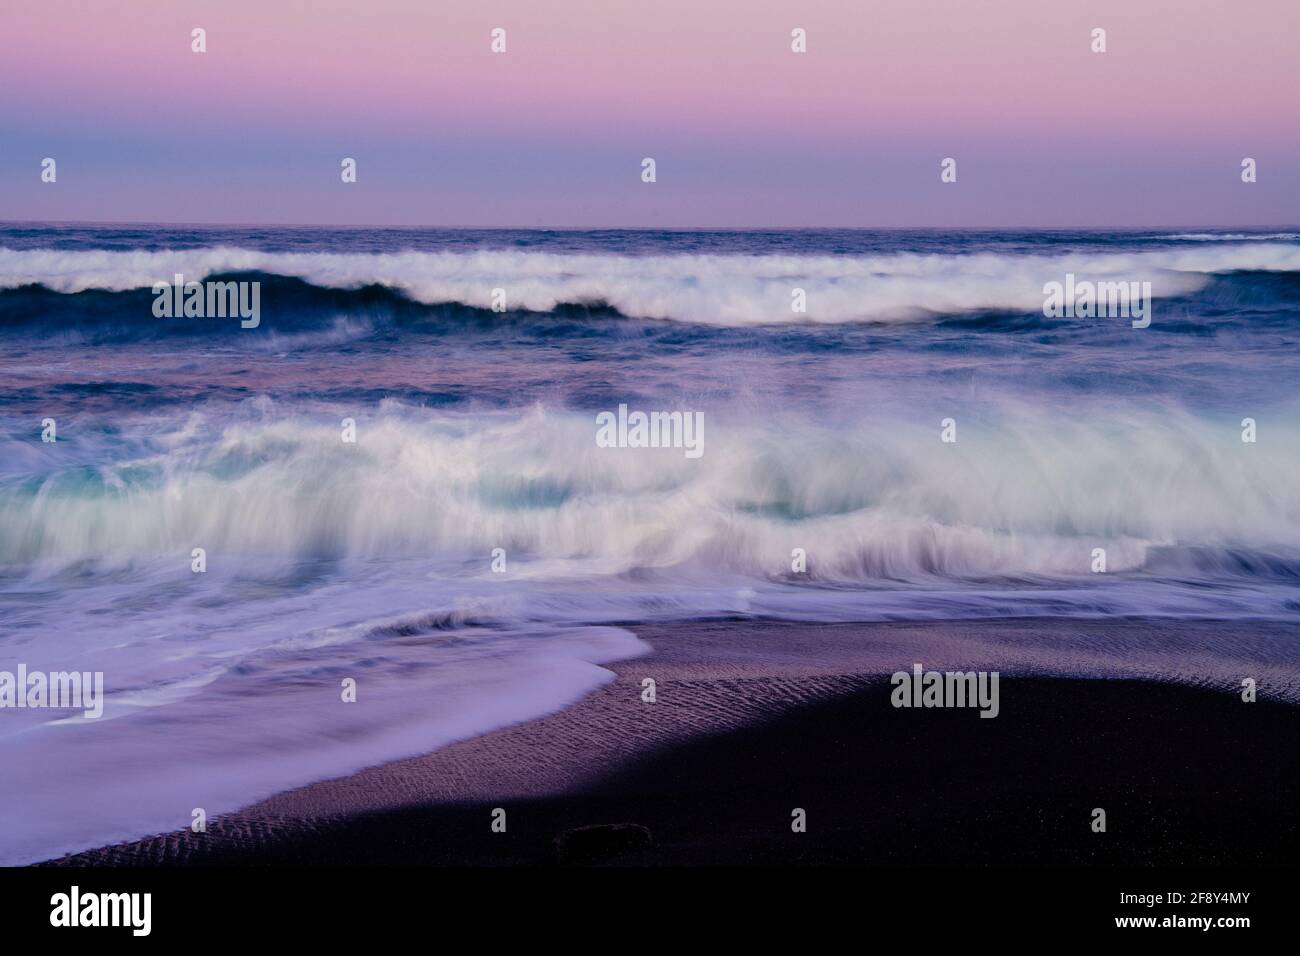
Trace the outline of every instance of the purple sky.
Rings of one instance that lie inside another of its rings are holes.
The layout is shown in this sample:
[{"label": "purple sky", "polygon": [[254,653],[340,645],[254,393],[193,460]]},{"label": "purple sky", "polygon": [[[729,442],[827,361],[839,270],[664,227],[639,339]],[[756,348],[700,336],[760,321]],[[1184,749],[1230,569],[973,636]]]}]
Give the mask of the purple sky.
[{"label": "purple sky", "polygon": [[[1295,0],[790,0],[655,0],[436,0],[44,0],[9,7],[0,36],[0,219],[514,226],[1279,226],[1300,224],[1300,6]],[[1242,184],[1239,164],[1247,155],[1258,161],[1258,183]],[[340,182],[341,158],[358,160],[358,183]],[[958,182],[940,183],[939,163],[957,158]],[[41,183],[41,159],[56,158],[58,182]],[[207,53],[190,52],[192,28],[207,30]],[[506,28],[506,53],[490,52],[492,28]],[[656,159],[658,182],[641,182],[641,159]],[[1107,29],[1107,53],[1090,51],[1094,27]],[[795,27],[807,30],[807,54],[790,51]]]}]

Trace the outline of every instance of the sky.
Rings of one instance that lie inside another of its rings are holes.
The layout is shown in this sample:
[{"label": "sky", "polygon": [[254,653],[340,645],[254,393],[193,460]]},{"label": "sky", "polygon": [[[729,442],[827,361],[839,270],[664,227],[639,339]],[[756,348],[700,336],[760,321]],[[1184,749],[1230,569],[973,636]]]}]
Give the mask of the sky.
[{"label": "sky", "polygon": [[[0,220],[542,227],[945,227],[1296,226],[1300,218],[1300,2],[1287,0],[390,0],[45,0],[7,5],[0,34]],[[1258,182],[1241,182],[1242,158],[1256,159]],[[941,182],[940,162],[957,160],[957,182]],[[341,182],[343,158],[357,160],[357,182]],[[191,52],[192,29],[206,30],[206,53]],[[40,181],[45,157],[57,161],[57,182]],[[1106,29],[1106,53],[1091,51],[1093,28]],[[793,29],[806,30],[807,53],[791,51]],[[491,52],[492,29],[505,29],[506,52]],[[656,182],[641,181],[645,157],[656,162]]]}]

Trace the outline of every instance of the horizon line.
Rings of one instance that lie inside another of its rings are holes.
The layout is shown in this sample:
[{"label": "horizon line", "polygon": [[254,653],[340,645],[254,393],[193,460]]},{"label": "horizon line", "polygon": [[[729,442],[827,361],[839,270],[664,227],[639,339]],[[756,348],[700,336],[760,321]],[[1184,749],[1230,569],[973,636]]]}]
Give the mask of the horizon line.
[{"label": "horizon line", "polygon": [[679,226],[651,225],[589,226],[507,225],[503,226],[422,224],[418,225],[338,223],[280,223],[233,221],[229,222],[138,220],[14,220],[0,219],[0,227],[33,226],[152,227],[226,229],[242,228],[425,231],[431,230],[497,232],[750,232],[889,231],[1044,232],[1048,231],[1113,232],[1162,230],[1300,230],[1300,224],[1207,224],[1203,223],[1097,225],[1007,225],[881,226],[859,225],[793,226],[771,225],[720,226],[706,225]]}]

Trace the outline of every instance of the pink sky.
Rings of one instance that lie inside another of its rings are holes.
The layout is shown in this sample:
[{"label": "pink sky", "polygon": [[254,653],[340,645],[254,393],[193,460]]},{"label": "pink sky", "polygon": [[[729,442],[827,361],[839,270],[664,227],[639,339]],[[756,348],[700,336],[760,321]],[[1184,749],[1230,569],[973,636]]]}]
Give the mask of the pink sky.
[{"label": "pink sky", "polygon": [[[996,0],[800,0],[657,0],[653,2],[542,0],[44,0],[7,9],[0,41],[0,218],[478,225],[1295,225],[1300,217],[1300,6],[1292,0]],[[958,183],[940,184],[937,164],[945,155],[958,158]],[[358,159],[359,183],[343,185],[337,171],[344,155]],[[1245,155],[1259,160],[1259,183],[1242,185],[1238,166]],[[656,157],[660,181],[640,183],[640,159]],[[58,160],[59,182],[40,183],[40,159]],[[507,29],[508,53],[489,52],[491,28]],[[794,26],[808,30],[808,54],[789,51]],[[208,53],[190,52],[190,30],[207,29]],[[1089,51],[1093,27],[1107,29],[1108,53]]]}]

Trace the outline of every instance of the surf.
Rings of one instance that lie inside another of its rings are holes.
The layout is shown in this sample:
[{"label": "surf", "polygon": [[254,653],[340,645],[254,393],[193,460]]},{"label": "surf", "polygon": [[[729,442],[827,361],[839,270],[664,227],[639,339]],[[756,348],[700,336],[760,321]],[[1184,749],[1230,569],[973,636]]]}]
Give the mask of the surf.
[{"label": "surf", "polygon": [[[1027,313],[1041,309],[1043,286],[1070,272],[1093,281],[1144,279],[1158,298],[1185,296],[1206,287],[1211,276],[1243,271],[1293,273],[1300,271],[1300,245],[1280,241],[1130,251],[1057,254],[1008,254],[983,251],[926,254],[898,253],[875,255],[599,255],[487,249],[472,252],[292,253],[228,247],[146,251],[20,249],[0,248],[0,289],[44,288],[63,294],[151,289],[179,272],[198,280],[258,273],[297,279],[315,288],[354,291],[378,287],[425,306],[456,304],[490,313],[502,311],[499,289],[508,310],[548,314],[568,305],[606,307],[624,316],[728,327],[802,323],[913,322],[932,316],[999,310]],[[805,311],[793,307],[802,298]]]},{"label": "surf", "polygon": [[937,428],[891,419],[867,421],[848,429],[726,413],[716,422],[707,452],[693,459],[672,448],[601,448],[594,418],[564,409],[441,411],[392,404],[361,422],[356,446],[343,442],[336,424],[293,408],[259,407],[140,420],[83,460],[35,472],[19,455],[0,478],[0,564],[123,562],[205,547],[210,552],[293,561],[344,558],[378,559],[417,556],[471,562],[499,546],[556,569],[583,567],[609,575],[702,564],[763,579],[783,577],[791,548],[808,550],[811,580],[838,582],[1041,575],[1088,578],[1091,548],[1108,547],[1111,571],[1137,571],[1183,547],[1261,554],[1258,561],[1191,562],[1185,568],[1261,574],[1300,541],[1300,495],[1291,477],[1300,461],[1287,444],[1242,446],[1237,428],[1184,414],[1138,410],[1071,421],[1023,407],[965,425],[955,446],[939,442]]}]

